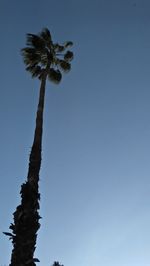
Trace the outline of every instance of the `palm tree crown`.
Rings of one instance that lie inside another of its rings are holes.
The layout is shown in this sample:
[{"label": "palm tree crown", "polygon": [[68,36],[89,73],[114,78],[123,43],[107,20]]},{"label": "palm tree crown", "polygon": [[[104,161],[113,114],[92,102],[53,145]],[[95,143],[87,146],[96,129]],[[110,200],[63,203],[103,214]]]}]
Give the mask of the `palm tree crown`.
[{"label": "palm tree crown", "polygon": [[69,41],[66,42],[62,45],[61,45],[57,43],[53,43],[50,32],[47,28],[44,28],[38,35],[32,34],[27,34],[27,45],[28,47],[21,49],[24,60],[24,64],[25,63],[27,67],[26,68],[27,71],[31,72],[32,76],[33,77],[37,77],[41,79],[43,73],[46,69],[46,74],[50,80],[56,83],[60,83],[62,76],[62,71],[67,72],[71,69],[71,65],[70,62],[73,58],[73,53],[67,49],[74,44],[73,43]]}]

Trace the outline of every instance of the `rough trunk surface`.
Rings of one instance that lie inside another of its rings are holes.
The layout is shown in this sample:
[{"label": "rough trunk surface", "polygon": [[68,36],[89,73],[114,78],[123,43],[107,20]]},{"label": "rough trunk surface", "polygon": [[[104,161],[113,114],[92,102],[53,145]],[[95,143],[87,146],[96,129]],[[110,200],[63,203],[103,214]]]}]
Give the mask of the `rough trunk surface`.
[{"label": "rough trunk surface", "polygon": [[39,260],[34,258],[34,253],[36,246],[37,232],[40,226],[39,220],[40,218],[38,210],[39,210],[39,202],[40,198],[38,181],[39,183],[39,175],[41,163],[42,139],[43,118],[44,102],[45,91],[46,79],[46,74],[44,74],[41,83],[39,101],[37,111],[35,132],[34,135],[34,139],[29,159],[29,167],[28,171],[27,180],[21,187],[21,192],[20,190],[21,198],[21,203],[16,209],[13,215],[14,222],[10,226],[12,233],[10,237],[12,239],[13,247],[11,258],[11,262],[10,266],[36,266],[35,262]]}]

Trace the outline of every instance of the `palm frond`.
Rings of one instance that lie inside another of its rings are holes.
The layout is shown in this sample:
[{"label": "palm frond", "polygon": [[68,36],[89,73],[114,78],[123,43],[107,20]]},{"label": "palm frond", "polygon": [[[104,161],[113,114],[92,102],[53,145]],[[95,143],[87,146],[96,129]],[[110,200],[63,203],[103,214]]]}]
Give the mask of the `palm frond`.
[{"label": "palm frond", "polygon": [[40,63],[44,66],[46,66],[49,60],[48,59],[47,55],[43,54],[42,53]]},{"label": "palm frond", "polygon": [[51,43],[52,41],[51,35],[49,30],[46,28],[44,28],[40,34],[39,34],[41,38],[43,38],[45,42],[46,40],[46,43]]},{"label": "palm frond", "polygon": [[29,66],[25,69],[30,72],[33,78],[36,77],[40,77],[42,72],[42,70],[40,66],[34,65],[30,65],[32,66]]},{"label": "palm frond", "polygon": [[60,70],[57,69],[56,71],[54,68],[50,68],[48,74],[48,76],[49,80],[57,84],[60,83],[61,79],[62,79],[62,75],[60,71]]},{"label": "palm frond", "polygon": [[73,58],[73,52],[69,51],[68,50],[64,56],[64,60],[69,61],[71,61]]},{"label": "palm frond", "polygon": [[27,45],[28,45],[36,49],[43,50],[45,47],[45,42],[40,36],[33,34],[28,33],[27,36]]},{"label": "palm frond", "polygon": [[25,64],[28,65],[38,63],[41,59],[40,53],[37,52],[36,49],[32,48],[28,47],[30,48],[26,47],[28,48],[23,48],[21,51],[24,61]]},{"label": "palm frond", "polygon": [[64,60],[59,60],[59,65],[61,69],[65,72],[69,72],[71,68],[71,64],[67,62]]},{"label": "palm frond", "polygon": [[22,51],[22,52],[27,54],[31,54],[36,53],[36,49],[31,47],[26,47],[20,50]]},{"label": "palm frond", "polygon": [[64,47],[67,48],[72,47],[73,46],[73,42],[69,41],[67,41],[64,43]]},{"label": "palm frond", "polygon": [[63,52],[65,49],[66,48],[62,45],[60,45],[57,43],[55,44],[54,45],[54,49],[56,53],[59,52]]},{"label": "palm frond", "polygon": [[32,71],[36,66],[37,68],[37,64],[30,64],[30,65],[26,67],[27,72],[28,71]]}]

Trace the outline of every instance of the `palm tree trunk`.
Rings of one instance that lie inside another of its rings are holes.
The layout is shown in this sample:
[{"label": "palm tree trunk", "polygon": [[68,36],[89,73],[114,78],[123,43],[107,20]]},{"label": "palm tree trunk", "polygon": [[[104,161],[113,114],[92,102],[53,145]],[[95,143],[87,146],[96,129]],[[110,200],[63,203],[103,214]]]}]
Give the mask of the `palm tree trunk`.
[{"label": "palm tree trunk", "polygon": [[42,78],[41,82],[39,100],[36,119],[36,124],[33,143],[29,159],[29,167],[28,172],[27,179],[26,183],[22,184],[20,193],[21,195],[21,203],[16,209],[13,215],[14,217],[14,224],[9,225],[13,233],[11,237],[12,238],[13,248],[11,258],[11,262],[10,266],[35,266],[36,259],[34,259],[34,253],[36,246],[37,232],[40,226],[39,220],[40,218],[38,211],[39,207],[39,202],[40,198],[38,182],[39,180],[39,175],[41,163],[42,140],[43,122],[43,116],[44,104],[46,81],[46,70]]},{"label": "palm tree trunk", "polygon": [[42,144],[42,140],[43,122],[43,114],[45,93],[46,79],[46,74],[45,74],[41,82],[41,86],[40,91],[39,100],[37,112],[36,121],[36,126],[34,135],[34,139],[30,155],[29,160],[29,168],[28,173],[27,180],[32,184],[38,183],[39,179],[39,174],[41,163],[41,158]]}]

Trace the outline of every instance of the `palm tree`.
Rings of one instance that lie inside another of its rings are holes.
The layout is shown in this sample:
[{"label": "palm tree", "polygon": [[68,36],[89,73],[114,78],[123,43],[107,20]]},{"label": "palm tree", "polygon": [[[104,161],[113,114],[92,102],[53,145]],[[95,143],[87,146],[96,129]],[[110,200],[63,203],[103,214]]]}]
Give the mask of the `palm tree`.
[{"label": "palm tree", "polygon": [[9,236],[13,243],[13,247],[10,266],[36,266],[35,262],[40,261],[34,257],[34,253],[36,246],[37,232],[40,226],[39,219],[41,218],[38,211],[39,207],[40,194],[39,193],[39,175],[41,164],[42,139],[43,123],[43,118],[44,102],[46,82],[47,78],[51,81],[58,84],[61,80],[62,76],[62,71],[67,72],[72,68],[70,62],[73,58],[73,53],[67,49],[72,46],[73,42],[66,42],[62,45],[57,43],[53,43],[50,32],[46,27],[38,35],[32,34],[27,34],[27,47],[23,48],[21,51],[27,71],[31,73],[32,77],[38,77],[41,83],[40,88],[38,107],[37,106],[36,123],[33,143],[29,159],[29,165],[27,177],[27,181],[21,186],[21,204],[16,209],[13,215],[15,221],[10,226],[12,233],[3,232]]}]

